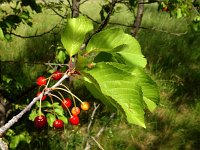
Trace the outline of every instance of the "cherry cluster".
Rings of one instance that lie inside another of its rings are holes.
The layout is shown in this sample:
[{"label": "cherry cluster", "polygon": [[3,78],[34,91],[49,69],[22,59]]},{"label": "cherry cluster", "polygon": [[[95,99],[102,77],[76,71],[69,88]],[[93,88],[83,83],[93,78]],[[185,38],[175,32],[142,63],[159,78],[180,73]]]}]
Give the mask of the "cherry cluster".
[{"label": "cherry cluster", "polygon": [[[62,89],[61,87],[55,88],[47,88],[48,85],[51,79],[56,80],[60,80],[62,77],[64,73],[63,73],[59,71],[55,71],[49,78],[46,78],[43,76],[38,77],[36,82],[39,87],[39,89],[44,86],[45,88],[37,93],[37,96],[40,96],[40,104],[39,115],[36,116],[34,120],[34,124],[37,129],[44,127],[47,123],[48,122],[46,117],[41,111],[41,105],[42,101],[46,100],[47,96],[49,96],[53,106],[53,101],[52,97],[54,97],[59,100],[62,107],[62,108],[68,112],[70,116],[69,118],[69,122],[73,125],[78,125],[80,120],[79,119],[78,115],[80,114],[81,110],[86,111],[89,109],[90,105],[87,101],[82,101],[75,95],[70,91],[68,87],[61,83]],[[53,127],[58,128],[56,129],[61,129],[64,127],[64,123],[63,120],[56,118],[55,111],[54,114],[56,119],[53,122]],[[71,98],[67,97],[68,98],[65,98],[59,90],[61,90],[71,95]],[[61,96],[58,96],[54,94],[53,94],[50,92],[55,90]],[[79,108],[76,104],[76,100],[78,100],[80,103],[81,104]],[[51,91],[46,95],[45,96],[45,92],[47,89]]]}]

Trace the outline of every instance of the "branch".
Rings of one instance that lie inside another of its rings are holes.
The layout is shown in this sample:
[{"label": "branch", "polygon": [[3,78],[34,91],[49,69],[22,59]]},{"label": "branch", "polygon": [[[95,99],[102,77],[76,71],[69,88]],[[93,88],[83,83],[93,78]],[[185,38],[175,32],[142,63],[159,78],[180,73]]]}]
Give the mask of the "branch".
[{"label": "branch", "polygon": [[68,3],[71,10],[72,13],[72,3],[71,5],[70,0],[67,0]]},{"label": "branch", "polygon": [[171,32],[159,29],[155,28],[139,27],[142,29],[145,29],[155,31],[161,32],[173,35],[177,36],[181,36],[187,34],[188,32],[187,31],[179,33]]},{"label": "branch", "polygon": [[[99,149],[104,150],[104,149],[96,139],[96,138],[100,138],[99,137],[102,133],[113,118],[114,118],[115,114],[116,113],[112,113],[108,121],[99,131],[96,135],[95,137],[91,136],[90,136],[97,145],[98,145]],[[87,142],[85,150],[89,150],[91,147],[88,141]]]},{"label": "branch", "polygon": [[94,35],[99,32],[104,28],[106,27],[109,21],[111,15],[117,2],[117,0],[112,0],[111,4],[110,9],[106,17],[101,23],[97,29],[96,29],[88,39],[86,39],[85,44],[86,45],[87,45],[89,41],[92,37]]},{"label": "branch", "polygon": [[45,0],[41,0],[45,3],[45,5],[51,9],[54,13],[63,19],[67,17],[63,16],[56,11],[53,7],[49,6]]},{"label": "branch", "polygon": [[80,5],[84,4],[86,2],[90,0],[85,0],[81,2]]},{"label": "branch", "polygon": [[80,2],[79,4],[80,0],[72,0],[72,18],[75,18],[79,16],[79,10]]},{"label": "branch", "polygon": [[115,115],[115,113],[112,113],[108,121],[99,131],[96,135],[95,138],[99,138],[99,137],[105,129],[107,126],[111,121],[114,117]]},{"label": "branch", "polygon": [[104,150],[104,149],[100,144],[95,138],[96,137],[91,136],[91,137],[93,140],[98,146],[100,150]]},{"label": "branch", "polygon": [[58,25],[58,24],[53,27],[53,28],[46,32],[40,33],[42,34],[35,35],[25,36],[21,35],[11,32],[9,33],[12,35],[22,38],[31,38],[40,37],[53,31]]},{"label": "branch", "polygon": [[7,142],[6,144],[2,139],[1,137],[0,140],[0,149],[3,150],[8,150]]},{"label": "branch", "polygon": [[[10,120],[5,125],[0,128],[0,137],[2,137],[4,133],[20,119],[25,113],[29,111],[36,102],[41,99],[42,95],[40,93],[40,95],[34,98],[20,113],[15,116]],[[48,95],[46,94],[50,93],[51,90],[49,89],[54,88],[60,85],[65,79],[69,77],[67,74],[64,74],[62,78],[50,88],[44,92],[44,95]],[[0,139],[0,146],[5,145]]]},{"label": "branch", "polygon": [[143,5],[144,0],[138,0],[137,14],[132,28],[131,30],[131,34],[133,37],[137,37],[136,36],[139,30],[139,28],[141,24],[144,11],[144,3]]},{"label": "branch", "polygon": [[[94,116],[96,112],[100,105],[101,104],[98,104],[94,102],[94,109],[92,113],[90,121],[87,128],[87,135],[88,133],[87,138],[88,139],[90,133],[90,129],[94,119]],[[88,140],[87,141],[86,145],[85,150],[89,150],[91,147]]]},{"label": "branch", "polygon": [[90,122],[89,122],[87,130],[88,134],[90,133],[90,129],[94,119],[94,116],[96,112],[100,105],[101,104],[98,104],[94,102],[94,109],[91,116]]}]

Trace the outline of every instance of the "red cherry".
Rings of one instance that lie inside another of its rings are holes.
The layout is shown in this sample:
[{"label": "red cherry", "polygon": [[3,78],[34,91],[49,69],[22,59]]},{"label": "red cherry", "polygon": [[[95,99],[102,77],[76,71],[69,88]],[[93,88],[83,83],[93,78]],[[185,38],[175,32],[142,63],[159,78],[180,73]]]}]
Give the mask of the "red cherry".
[{"label": "red cherry", "polygon": [[72,103],[70,98],[66,98],[66,99],[62,101],[62,106],[64,109],[67,108],[71,107]]},{"label": "red cherry", "polygon": [[72,125],[78,125],[79,123],[79,117],[75,115],[73,115],[69,118],[71,119],[69,120]]},{"label": "red cherry", "polygon": [[80,114],[80,108],[78,107],[73,107],[71,111],[72,115],[76,115],[76,116]]},{"label": "red cherry", "polygon": [[46,85],[47,82],[45,77],[43,76],[39,76],[41,77],[38,77],[36,82],[38,86]]},{"label": "red cherry", "polygon": [[62,76],[62,72],[58,71],[56,71],[52,74],[52,78],[55,80],[59,80]]},{"label": "red cherry", "polygon": [[62,120],[58,119],[57,119],[53,122],[53,126],[58,129],[59,129],[63,128],[64,124]]},{"label": "red cherry", "polygon": [[[41,101],[42,99],[42,101],[46,99],[46,95],[43,95]],[[37,98],[41,93],[42,95],[42,92],[38,92],[37,94]]]},{"label": "red cherry", "polygon": [[43,115],[39,116],[37,116],[34,120],[34,124],[37,129],[38,127],[38,129],[43,127],[47,124],[47,120],[45,116]]}]

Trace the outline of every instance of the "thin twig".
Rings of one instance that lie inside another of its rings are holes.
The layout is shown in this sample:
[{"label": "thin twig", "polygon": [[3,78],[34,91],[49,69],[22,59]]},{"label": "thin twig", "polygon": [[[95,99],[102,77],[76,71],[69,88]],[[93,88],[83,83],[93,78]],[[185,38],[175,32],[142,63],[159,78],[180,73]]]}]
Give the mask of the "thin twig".
[{"label": "thin twig", "polygon": [[9,34],[22,38],[31,38],[40,37],[53,31],[60,23],[56,25],[51,29],[50,30],[37,35],[33,35],[27,36],[20,35],[12,32]]},{"label": "thin twig", "polygon": [[161,32],[173,35],[177,36],[181,36],[187,34],[188,32],[187,31],[179,33],[171,32],[160,29],[156,28],[140,27],[141,29],[145,29],[155,31]]},{"label": "thin twig", "polygon": [[98,145],[99,149],[104,150],[104,149],[100,144],[95,138],[96,137],[91,136],[91,137],[97,145]]},{"label": "thin twig", "polygon": [[86,39],[85,44],[86,45],[87,45],[89,41],[92,37],[93,36],[102,30],[104,29],[102,28],[104,28],[108,25],[110,18],[111,15],[117,2],[117,0],[112,0],[111,4],[110,9],[106,17],[101,23],[98,28],[94,31],[88,39]]},{"label": "thin twig", "polygon": [[45,0],[41,0],[45,3],[45,5],[51,9],[54,13],[63,19],[67,17],[63,16],[56,11],[53,7],[49,6],[47,2]]},{"label": "thin twig", "polygon": [[96,135],[95,138],[99,138],[99,137],[103,132],[112,119],[114,118],[115,114],[116,113],[112,113],[108,121],[99,131]]},{"label": "thin twig", "polygon": [[94,109],[91,116],[90,121],[87,128],[87,132],[88,136],[87,134],[87,140],[85,148],[85,150],[89,150],[91,147],[90,143],[89,142],[89,136],[91,131],[90,130],[92,124],[94,120],[94,116],[96,112],[100,105],[101,104],[98,104],[94,102]]},{"label": "thin twig", "polygon": [[85,0],[79,3],[79,5],[81,5],[90,0]]},{"label": "thin twig", "polygon": [[94,119],[94,116],[96,112],[100,105],[101,104],[98,104],[94,102],[94,109],[92,113],[90,121],[87,128],[88,135],[90,133],[90,129]]}]

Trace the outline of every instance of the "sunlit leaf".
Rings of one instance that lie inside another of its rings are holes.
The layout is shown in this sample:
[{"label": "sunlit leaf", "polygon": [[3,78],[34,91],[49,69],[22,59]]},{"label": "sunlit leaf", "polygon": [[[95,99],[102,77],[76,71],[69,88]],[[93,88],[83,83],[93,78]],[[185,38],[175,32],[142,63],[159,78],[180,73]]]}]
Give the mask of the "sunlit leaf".
[{"label": "sunlit leaf", "polygon": [[66,53],[62,51],[59,51],[57,55],[56,54],[56,58],[60,63],[64,63],[64,62],[66,58]]},{"label": "sunlit leaf", "polygon": [[147,62],[142,53],[141,52],[141,48],[137,40],[130,35],[129,34],[125,34],[122,29],[116,28],[112,29],[108,29],[98,33],[93,36],[89,42],[86,48],[86,53],[97,52],[104,52],[117,53],[121,55],[124,59],[127,64],[132,65],[136,65],[141,67],[145,67]]},{"label": "sunlit leaf", "polygon": [[34,121],[35,117],[39,116],[38,115],[38,111],[37,113],[36,109],[32,109],[31,113],[29,115],[29,120]]},{"label": "sunlit leaf", "polygon": [[56,108],[54,110],[56,114],[62,116],[64,113],[63,108],[60,109]]},{"label": "sunlit leaf", "polygon": [[92,30],[93,30],[93,26],[92,22],[85,17],[82,16],[82,17],[68,19],[66,26],[63,33],[62,32],[61,39],[62,43],[67,52],[69,56],[72,56],[76,54],[80,49],[82,44],[83,44],[86,34]]},{"label": "sunlit leaf", "polygon": [[50,127],[53,127],[53,123],[56,119],[56,118],[53,114],[49,113],[46,115],[47,121]]},{"label": "sunlit leaf", "polygon": [[143,103],[143,99],[142,92],[140,87],[137,83],[137,79],[130,73],[123,71],[124,70],[113,66],[108,63],[97,63],[95,67],[90,70],[86,71],[88,73],[96,80],[103,94],[112,98],[115,102],[121,106],[126,116],[129,123],[132,123],[140,126],[145,127],[144,118]]},{"label": "sunlit leaf", "polygon": [[68,118],[63,115],[62,116],[58,116],[58,119],[60,119],[66,124],[68,124]]}]

